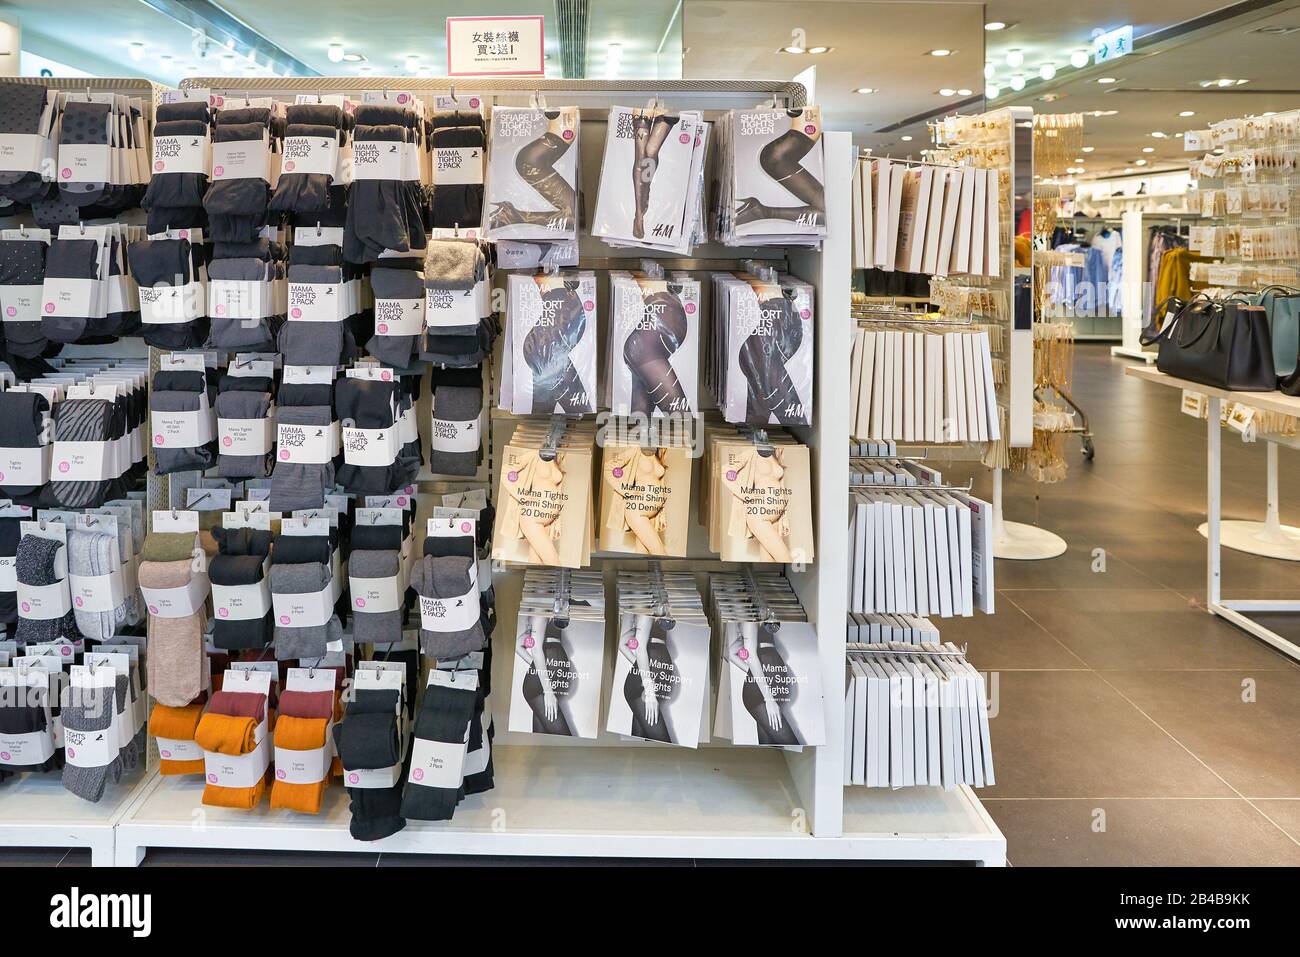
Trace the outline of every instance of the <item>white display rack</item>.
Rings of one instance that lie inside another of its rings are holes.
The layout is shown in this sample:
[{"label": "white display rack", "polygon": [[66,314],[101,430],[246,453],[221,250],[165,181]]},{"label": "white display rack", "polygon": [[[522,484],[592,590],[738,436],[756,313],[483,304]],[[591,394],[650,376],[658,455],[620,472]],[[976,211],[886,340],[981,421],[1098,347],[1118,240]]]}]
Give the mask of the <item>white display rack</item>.
[{"label": "white display rack", "polygon": [[347,795],[342,787],[329,787],[320,816],[270,810],[266,801],[250,812],[201,807],[201,779],[153,777],[116,831],[116,863],[121,866],[138,865],[149,847],[502,856],[939,861],[1002,865],[1006,842],[968,788],[948,792],[935,788],[852,795],[846,808],[845,833],[836,840],[809,835],[806,816],[782,756],[774,751],[572,748],[509,746],[494,751],[496,788],[463,801],[453,820],[440,824],[409,822],[403,831],[375,843],[351,839]]},{"label": "white display rack", "polygon": [[27,773],[0,785],[0,866],[5,864],[5,848],[33,847],[50,848],[90,848],[92,866],[110,866],[114,863],[116,827],[150,779],[138,770],[121,783],[107,787],[101,802],[91,803],[65,790],[60,773]]},{"label": "white display rack", "polygon": [[[131,796],[130,804],[100,828],[115,836],[115,863],[137,865],[149,847],[334,851],[431,854],[956,861],[993,865],[1005,864],[1005,841],[972,792],[925,789],[847,794],[842,782],[846,595],[838,564],[849,549],[841,508],[848,492],[848,383],[851,330],[849,287],[851,135],[827,131],[824,139],[828,235],[821,250],[700,247],[700,262],[785,257],[791,272],[815,285],[817,301],[815,425],[795,431],[811,451],[817,563],[786,570],[818,632],[827,745],[787,750],[711,746],[697,751],[613,742],[546,741],[542,735],[526,744],[504,733],[506,694],[493,694],[498,730],[493,791],[467,799],[446,824],[409,823],[405,831],[377,843],[356,842],[349,835],[346,791],[330,786],[326,807],[318,817],[271,809],[268,802],[247,813],[203,806],[201,780],[149,777]],[[602,124],[609,105],[643,103],[657,94],[666,106],[721,110],[774,102],[794,108],[806,102],[803,85],[791,82],[496,80],[457,85],[495,105],[526,103],[539,92],[553,105],[582,106],[584,123]],[[181,86],[252,96],[405,91],[426,97],[454,91],[449,78],[206,78],[187,80]],[[609,250],[584,235],[581,254],[637,262],[645,252]],[[23,841],[51,845],[57,830],[71,846],[75,821],[49,814],[45,841]],[[502,598],[513,590],[501,583],[496,638],[511,634],[515,612]],[[168,481],[150,480],[150,504],[168,500]],[[0,786],[0,823],[10,821],[9,785]],[[584,130],[583,142],[597,147],[601,138]],[[0,829],[0,846],[18,844]],[[584,175],[590,203],[595,180]],[[421,491],[432,492],[438,483],[420,482]]]}]

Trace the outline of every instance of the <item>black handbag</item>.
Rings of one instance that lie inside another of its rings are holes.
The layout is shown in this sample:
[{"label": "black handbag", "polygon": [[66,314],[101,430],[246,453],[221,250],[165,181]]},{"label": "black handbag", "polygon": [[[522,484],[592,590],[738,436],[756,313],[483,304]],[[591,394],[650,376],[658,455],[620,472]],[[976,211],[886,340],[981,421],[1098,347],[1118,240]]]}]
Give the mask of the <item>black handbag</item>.
[{"label": "black handbag", "polygon": [[1157,368],[1166,374],[1216,388],[1233,391],[1274,391],[1278,386],[1267,314],[1265,308],[1231,300],[1223,301],[1199,297],[1185,302],[1175,299],[1167,300],[1156,309],[1155,316],[1171,316],[1157,329],[1156,321],[1142,333],[1141,341],[1145,345],[1158,344]]}]

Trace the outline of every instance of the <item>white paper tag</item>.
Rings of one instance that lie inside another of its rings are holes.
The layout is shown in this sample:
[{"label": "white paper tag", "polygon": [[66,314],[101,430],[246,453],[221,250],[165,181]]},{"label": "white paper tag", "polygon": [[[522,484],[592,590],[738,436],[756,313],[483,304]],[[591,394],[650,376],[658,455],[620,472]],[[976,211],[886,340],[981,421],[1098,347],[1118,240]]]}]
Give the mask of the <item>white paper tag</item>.
[{"label": "white paper tag", "polygon": [[250,141],[216,142],[212,143],[212,177],[215,181],[238,179],[258,179],[269,182],[270,176],[270,154],[267,141],[264,136],[261,140]]},{"label": "white paper tag", "polygon": [[86,576],[70,573],[68,580],[72,603],[76,610],[90,612],[111,612],[121,606],[124,600],[124,589],[120,569],[115,569],[108,574],[96,576]]},{"label": "white paper tag", "polygon": [[0,285],[0,310],[2,310],[3,321],[7,323],[40,321],[44,287],[40,284],[29,284],[27,285]]},{"label": "white paper tag", "polygon": [[27,585],[16,581],[17,602],[20,617],[35,620],[47,620],[59,618],[67,614],[71,607],[68,582],[63,581],[41,586]]},{"label": "white paper tag", "polygon": [[272,315],[271,308],[270,282],[257,281],[213,280],[208,283],[208,312],[212,317],[240,319],[259,319]]},{"label": "white paper tag", "polygon": [[188,585],[169,588],[152,588],[141,585],[139,589],[144,599],[150,615],[162,618],[178,618],[189,617],[202,607],[209,591],[209,583],[206,574],[194,573]]},{"label": "white paper tag", "polygon": [[204,751],[192,740],[174,739],[158,737],[154,739],[157,743],[160,757],[170,761],[189,761],[204,760]]},{"label": "white paper tag", "polygon": [[0,448],[0,482],[12,486],[40,486],[49,481],[53,446],[45,445],[31,448]]},{"label": "white paper tag", "polygon": [[354,141],[353,148],[352,177],[355,181],[368,180],[389,180],[396,181],[404,179],[404,144],[397,141]]},{"label": "white paper tag", "polygon": [[179,173],[206,174],[209,168],[210,142],[206,135],[155,136],[153,140],[152,161],[152,169],[154,173]]},{"label": "white paper tag", "polygon": [[0,557],[0,592],[12,593],[16,592],[17,586],[15,556]]},{"label": "white paper tag", "polygon": [[394,435],[394,429],[370,429],[342,428],[342,438],[345,461],[350,465],[380,467],[392,464],[395,460],[397,450]]},{"label": "white paper tag", "polygon": [[58,481],[99,481],[116,476],[119,472],[112,467],[112,442],[78,441],[55,441],[51,477]]},{"label": "white paper tag", "polygon": [[292,320],[337,322],[345,319],[349,311],[346,307],[346,296],[343,284],[306,283],[290,282],[288,286],[288,317]]},{"label": "white paper tag", "polygon": [[273,445],[274,421],[269,417],[265,419],[217,419],[220,453],[235,456],[255,456],[269,454]]},{"label": "white paper tag", "polygon": [[112,148],[106,144],[60,144],[58,152],[59,183],[81,182],[92,183],[114,183]]},{"label": "white paper tag", "polygon": [[315,174],[333,176],[337,168],[338,158],[338,144],[337,137],[293,136],[284,138],[281,170],[283,174]]},{"label": "white paper tag", "polygon": [[466,748],[465,743],[449,743],[417,738],[413,741],[408,782],[428,787],[447,788],[458,788],[461,783]]},{"label": "white paper tag", "polygon": [[306,751],[293,750],[278,747],[274,748],[275,780],[289,784],[314,784],[325,780],[331,764],[332,750],[328,747]]},{"label": "white paper tag", "polygon": [[158,325],[187,322],[204,315],[206,296],[203,284],[197,280],[181,286],[138,287],[139,303],[142,323]]},{"label": "white paper tag", "polygon": [[425,317],[428,328],[433,329],[455,326],[473,326],[478,324],[479,318],[476,298],[473,289],[465,290],[450,290],[426,289]]},{"label": "white paper tag", "polygon": [[392,336],[413,336],[421,334],[425,327],[425,300],[393,299],[375,299],[375,328],[377,334]]},{"label": "white paper tag", "polygon": [[479,147],[439,147],[434,150],[434,165],[433,176],[436,185],[483,184],[483,149]]},{"label": "white paper tag", "polygon": [[[0,171],[11,172],[41,172],[49,139],[38,134],[2,133],[0,137]],[[44,178],[50,179],[47,173]]]},{"label": "white paper tag", "polygon": [[299,594],[272,594],[276,624],[283,627],[298,628],[323,626],[331,619],[336,598],[332,585],[328,585],[319,592]]},{"label": "white paper tag", "polygon": [[479,619],[480,614],[479,593],[476,587],[464,595],[448,599],[420,596],[421,627],[427,631],[438,633],[461,631],[472,627]]},{"label": "white paper tag", "polygon": [[183,412],[165,412],[151,411],[152,447],[173,449],[200,447],[212,439],[211,423],[212,413],[208,408]]},{"label": "white paper tag", "polygon": [[215,752],[204,752],[205,768],[205,780],[211,785],[230,788],[252,788],[264,776],[272,753],[268,737],[263,737],[253,752],[243,755],[232,756]]},{"label": "white paper tag", "polygon": [[46,278],[43,285],[42,296],[43,300],[42,311],[45,316],[70,317],[89,317],[97,314],[98,306],[96,291],[98,280],[86,279]]},{"label": "white paper tag", "polygon": [[476,451],[480,446],[481,431],[479,420],[457,421],[440,420],[434,417],[430,437],[430,447],[435,450],[462,453]]},{"label": "white paper tag", "polygon": [[335,454],[337,445],[338,424],[334,423],[330,426],[305,426],[282,423],[277,423],[277,456],[280,461],[304,464],[324,464],[329,462]]},{"label": "white paper tag", "polygon": [[265,617],[272,605],[269,582],[265,577],[261,582],[235,586],[224,586],[213,584],[211,588],[215,615],[222,620],[251,620]]},{"label": "white paper tag", "polygon": [[55,740],[48,727],[46,731],[4,735],[0,736],[0,765],[33,765],[43,763],[53,756],[55,749]]},{"label": "white paper tag", "polygon": [[400,575],[383,578],[370,578],[350,577],[350,594],[354,611],[358,613],[376,614],[399,611],[403,603],[404,586]]},{"label": "white paper tag", "polygon": [[77,767],[96,768],[108,765],[116,758],[119,750],[116,732],[112,728],[96,731],[75,731],[65,726],[63,730],[65,755],[67,763]]}]

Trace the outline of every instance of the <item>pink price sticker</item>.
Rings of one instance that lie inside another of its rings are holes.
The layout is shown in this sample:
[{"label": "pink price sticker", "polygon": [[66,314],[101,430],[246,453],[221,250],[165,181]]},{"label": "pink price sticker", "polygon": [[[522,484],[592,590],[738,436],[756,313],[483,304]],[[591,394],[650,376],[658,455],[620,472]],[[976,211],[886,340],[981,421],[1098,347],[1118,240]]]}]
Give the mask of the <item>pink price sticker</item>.
[{"label": "pink price sticker", "polygon": [[399,496],[397,499],[397,503],[399,507],[405,507],[407,504],[407,498],[404,496]]},{"label": "pink price sticker", "polygon": [[510,471],[507,476],[508,480],[512,483],[518,482],[518,471]]},{"label": "pink price sticker", "polygon": [[622,478],[624,474],[624,470],[620,467],[617,467],[612,470],[612,475],[616,478]]},{"label": "pink price sticker", "polygon": [[280,624],[287,626],[290,622],[290,616],[286,615],[280,615],[279,620]]},{"label": "pink price sticker", "polygon": [[693,303],[686,303],[684,309],[685,307],[685,312],[689,315],[693,315],[696,311],[697,306]]},{"label": "pink price sticker", "polygon": [[412,779],[418,782],[424,780],[424,771],[420,768],[415,768],[412,773]]},{"label": "pink price sticker", "polygon": [[728,470],[726,474],[727,480],[733,482],[737,480],[738,474],[735,470]]},{"label": "pink price sticker", "polygon": [[213,170],[214,176],[219,177],[224,174],[224,166],[220,165],[216,165]]},{"label": "pink price sticker", "polygon": [[226,309],[224,304],[218,304],[214,310],[216,315],[220,316],[224,316]]},{"label": "pink price sticker", "polygon": [[179,239],[190,239],[189,229],[183,229],[179,231]]},{"label": "pink price sticker", "polygon": [[66,754],[67,758],[71,759],[75,759],[76,755],[75,749],[69,746],[66,750]]},{"label": "pink price sticker", "polygon": [[737,656],[741,661],[747,661],[749,657],[749,652],[746,648],[742,648],[738,651]]},{"label": "pink price sticker", "polygon": [[214,785],[218,783],[218,777],[215,773],[211,773],[207,775],[207,781]]},{"label": "pink price sticker", "polygon": [[72,170],[66,167],[61,169],[61,177],[64,179],[70,179],[72,175]]},{"label": "pink price sticker", "polygon": [[635,650],[639,647],[639,643],[638,638],[632,637],[627,640],[627,647],[631,650]]},{"label": "pink price sticker", "polygon": [[817,131],[816,125],[811,124],[807,124],[804,128],[804,133],[810,136],[814,135]]},{"label": "pink price sticker", "polygon": [[225,618],[229,618],[229,609],[224,607],[218,609],[218,613],[219,617]]},{"label": "pink price sticker", "polygon": [[225,447],[229,447],[233,445],[233,440],[231,436],[226,436],[222,438],[222,443]]},{"label": "pink price sticker", "polygon": [[151,614],[157,615],[159,610],[156,605],[151,604],[148,607]]},{"label": "pink price sticker", "polygon": [[73,653],[73,648],[70,646],[64,646],[61,651],[61,654],[65,657],[70,657]]},{"label": "pink price sticker", "polygon": [[61,473],[65,473],[69,472],[71,467],[70,462],[64,460],[59,463],[58,468]]},{"label": "pink price sticker", "polygon": [[358,774],[354,772],[350,772],[348,776],[348,783],[354,785],[358,783],[360,779]]},{"label": "pink price sticker", "polygon": [[284,780],[287,778],[287,774],[285,770],[281,769],[276,769],[276,778],[279,780]]},{"label": "pink price sticker", "polygon": [[31,608],[29,602],[25,601],[21,603],[21,607],[22,611],[26,612],[30,612]]},{"label": "pink price sticker", "polygon": [[366,608],[366,602],[364,598],[359,597],[355,599],[355,604],[357,608]]},{"label": "pink price sticker", "polygon": [[408,94],[404,93],[400,93],[397,97],[397,102],[403,105],[409,102],[410,98]]},{"label": "pink price sticker", "polygon": [[284,163],[284,168],[283,166],[285,172],[292,172],[296,166],[295,161],[289,160]]},{"label": "pink price sticker", "polygon": [[461,529],[462,533],[469,533],[471,530],[471,525],[467,521],[461,523]]},{"label": "pink price sticker", "polygon": [[574,131],[567,129],[561,133],[563,139],[567,141],[572,141],[574,137]]},{"label": "pink price sticker", "polygon": [[161,434],[155,434],[154,438],[154,442],[155,446],[160,446],[164,445],[164,436]]},{"label": "pink price sticker", "polygon": [[684,145],[690,143],[691,138],[689,134],[683,133],[679,135],[679,142]]},{"label": "pink price sticker", "polygon": [[11,760],[12,756],[10,752],[4,751],[0,753],[0,759],[7,762]]},{"label": "pink price sticker", "polygon": [[170,758],[173,753],[169,750],[165,749],[160,749],[159,753],[161,757],[166,758]]},{"label": "pink price sticker", "polygon": [[6,315],[12,317],[16,315],[16,309],[13,305],[6,308]]},{"label": "pink price sticker", "polygon": [[217,107],[224,107],[224,97],[219,95],[210,95],[210,104]]},{"label": "pink price sticker", "polygon": [[56,307],[53,302],[48,302],[44,304],[44,309],[45,313],[50,314],[54,313]]},{"label": "pink price sticker", "polygon": [[473,97],[468,101],[471,108],[477,109],[481,104],[481,100],[477,97]]},{"label": "pink price sticker", "polygon": [[160,172],[165,169],[165,164],[163,160],[159,160],[155,162],[154,167],[155,171]]},{"label": "pink price sticker", "polygon": [[79,596],[75,598],[75,603],[78,608],[84,607],[84,602],[83,597]]},{"label": "pink price sticker", "polygon": [[387,334],[389,329],[388,325],[385,323],[379,323],[377,327],[377,331],[381,334]]},{"label": "pink price sticker", "polygon": [[584,301],[584,311],[591,312],[595,310],[595,304],[593,300],[589,299]]},{"label": "pink price sticker", "polygon": [[0,482],[3,482],[5,478],[5,473],[2,471],[0,471]]},{"label": "pink price sticker", "polygon": [[392,380],[392,373],[388,370],[383,370],[380,377],[382,381],[388,382]]},{"label": "pink price sticker", "polygon": [[529,649],[533,648],[535,644],[535,640],[531,635],[527,635],[524,639],[523,643],[524,647]]},{"label": "pink price sticker", "polygon": [[293,319],[298,319],[302,317],[302,310],[298,307],[294,307],[291,311],[291,315]]},{"label": "pink price sticker", "polygon": [[290,457],[290,453],[288,449],[284,449],[279,451],[279,458],[282,460],[288,460]]},{"label": "pink price sticker", "polygon": [[801,319],[806,320],[811,319],[811,311],[805,308],[800,311],[800,315]]}]

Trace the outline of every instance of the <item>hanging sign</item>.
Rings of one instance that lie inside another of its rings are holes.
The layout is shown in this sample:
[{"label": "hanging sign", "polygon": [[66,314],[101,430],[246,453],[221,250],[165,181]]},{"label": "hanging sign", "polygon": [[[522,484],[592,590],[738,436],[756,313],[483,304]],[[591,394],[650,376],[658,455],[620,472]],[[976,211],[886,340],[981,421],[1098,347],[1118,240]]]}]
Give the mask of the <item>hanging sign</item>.
[{"label": "hanging sign", "polygon": [[448,75],[453,77],[544,76],[544,16],[504,17],[447,17],[446,24]]},{"label": "hanging sign", "polygon": [[1094,38],[1094,63],[1098,65],[1129,54],[1133,49],[1133,25],[1127,25],[1099,35]]}]

